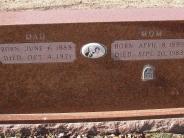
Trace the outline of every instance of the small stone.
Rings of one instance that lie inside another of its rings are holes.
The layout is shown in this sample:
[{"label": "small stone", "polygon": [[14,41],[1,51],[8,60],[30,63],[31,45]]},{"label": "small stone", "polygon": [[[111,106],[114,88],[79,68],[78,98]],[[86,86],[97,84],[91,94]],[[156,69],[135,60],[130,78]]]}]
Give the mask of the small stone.
[{"label": "small stone", "polygon": [[58,136],[58,138],[62,138],[64,135],[64,133],[60,133]]}]

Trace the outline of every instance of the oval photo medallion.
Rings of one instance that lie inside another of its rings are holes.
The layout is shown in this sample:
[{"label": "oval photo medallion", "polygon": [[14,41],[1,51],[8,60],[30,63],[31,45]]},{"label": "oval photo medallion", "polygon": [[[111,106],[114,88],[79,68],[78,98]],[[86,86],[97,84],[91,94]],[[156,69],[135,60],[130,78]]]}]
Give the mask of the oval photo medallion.
[{"label": "oval photo medallion", "polygon": [[84,57],[85,57],[94,59],[102,57],[106,54],[106,49],[102,44],[96,43],[87,43],[89,44],[85,44],[83,47],[82,45],[81,52]]}]

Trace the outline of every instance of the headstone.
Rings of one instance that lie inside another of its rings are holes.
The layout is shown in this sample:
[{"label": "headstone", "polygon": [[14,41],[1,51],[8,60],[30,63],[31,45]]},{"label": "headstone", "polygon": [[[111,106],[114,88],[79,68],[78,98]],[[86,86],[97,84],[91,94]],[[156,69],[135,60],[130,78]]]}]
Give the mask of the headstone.
[{"label": "headstone", "polygon": [[[73,22],[69,23],[59,23],[59,19],[55,18],[56,23],[46,22],[47,18],[52,20],[48,13],[44,15],[36,12],[16,14],[7,13],[0,17],[4,17],[0,27],[0,121],[33,120],[56,120],[95,119],[142,118],[147,117],[180,116],[184,116],[184,87],[183,83],[184,79],[184,22],[171,20],[165,21],[127,21],[116,21],[108,22],[109,19],[98,22],[86,22],[77,23]],[[80,16],[73,15],[68,13],[72,21],[80,17]],[[95,12],[90,14],[100,20],[99,15]],[[54,15],[59,18],[58,11]],[[25,20],[19,21],[24,16]],[[43,23],[39,22],[40,17]],[[14,21],[14,24],[8,21]],[[136,14],[137,10],[132,13]],[[86,18],[80,18],[81,20]]]}]

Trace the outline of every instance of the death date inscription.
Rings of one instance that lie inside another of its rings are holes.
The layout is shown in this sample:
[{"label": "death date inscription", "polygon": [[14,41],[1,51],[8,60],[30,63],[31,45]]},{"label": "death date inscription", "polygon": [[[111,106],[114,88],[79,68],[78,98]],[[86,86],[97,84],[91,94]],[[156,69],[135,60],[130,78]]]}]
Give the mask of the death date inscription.
[{"label": "death date inscription", "polygon": [[6,64],[25,63],[43,63],[62,62],[72,62],[76,59],[75,48],[75,44],[74,44],[71,42],[54,42],[50,43],[29,43],[9,44],[0,44],[0,53],[1,63]]},{"label": "death date inscription", "polygon": [[183,59],[184,57],[184,39],[160,39],[158,40],[125,40],[115,41],[111,46],[111,57],[115,60],[150,60],[169,59]]}]

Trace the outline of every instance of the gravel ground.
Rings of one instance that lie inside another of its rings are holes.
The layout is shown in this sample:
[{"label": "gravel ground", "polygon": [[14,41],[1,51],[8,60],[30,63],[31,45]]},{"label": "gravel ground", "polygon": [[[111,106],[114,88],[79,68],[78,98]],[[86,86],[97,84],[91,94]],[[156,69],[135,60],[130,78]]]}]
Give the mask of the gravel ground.
[{"label": "gravel ground", "polygon": [[83,9],[110,8],[134,8],[153,7],[184,7],[184,0],[0,0],[0,10],[16,10],[35,9],[43,9],[56,8],[79,9]]},{"label": "gravel ground", "polygon": [[92,122],[70,123],[64,123],[42,124],[21,124],[11,125],[13,124],[5,125],[0,125],[0,138],[11,138],[9,137],[24,138],[30,137],[39,138],[184,138],[184,119],[180,118],[177,118],[173,119],[165,119],[145,120],[123,121],[119,121],[97,122]]}]

